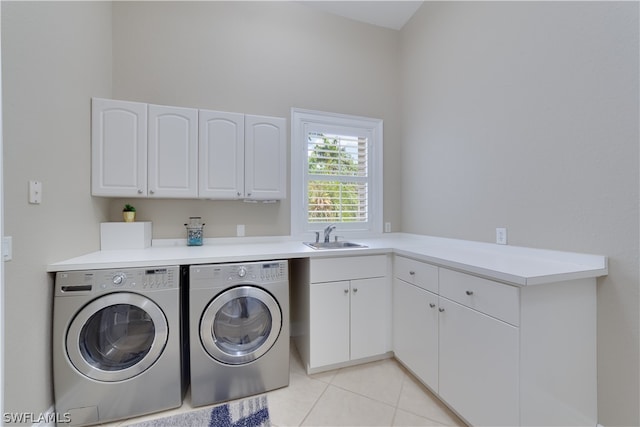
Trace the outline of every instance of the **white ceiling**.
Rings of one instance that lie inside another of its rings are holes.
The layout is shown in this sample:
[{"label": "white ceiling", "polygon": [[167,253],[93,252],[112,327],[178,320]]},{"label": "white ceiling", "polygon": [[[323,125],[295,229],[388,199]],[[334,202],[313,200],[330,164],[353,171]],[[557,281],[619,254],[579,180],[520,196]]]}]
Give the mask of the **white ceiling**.
[{"label": "white ceiling", "polygon": [[404,1],[384,1],[352,0],[347,1],[302,1],[303,4],[351,19],[375,25],[393,29],[400,30],[404,25],[413,15],[423,3],[423,1],[412,0]]}]

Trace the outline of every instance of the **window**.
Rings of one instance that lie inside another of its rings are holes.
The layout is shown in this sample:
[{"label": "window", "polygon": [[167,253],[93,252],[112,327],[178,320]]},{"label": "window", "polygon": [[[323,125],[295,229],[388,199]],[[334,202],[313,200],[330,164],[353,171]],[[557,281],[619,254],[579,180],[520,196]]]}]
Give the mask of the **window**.
[{"label": "window", "polygon": [[292,184],[292,203],[291,210],[292,236],[321,230],[328,225],[334,224],[339,232],[352,232],[373,233],[382,231],[382,120],[303,110],[292,109]]}]

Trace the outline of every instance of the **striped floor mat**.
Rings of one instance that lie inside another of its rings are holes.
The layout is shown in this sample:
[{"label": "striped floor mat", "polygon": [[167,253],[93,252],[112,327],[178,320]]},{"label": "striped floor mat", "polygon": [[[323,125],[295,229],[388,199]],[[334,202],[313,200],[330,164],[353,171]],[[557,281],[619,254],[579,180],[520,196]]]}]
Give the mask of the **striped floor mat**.
[{"label": "striped floor mat", "polygon": [[271,426],[267,404],[267,400],[266,396],[258,396],[242,400],[231,402],[218,406],[181,413],[165,417],[127,425],[127,427],[245,427],[266,427]]}]

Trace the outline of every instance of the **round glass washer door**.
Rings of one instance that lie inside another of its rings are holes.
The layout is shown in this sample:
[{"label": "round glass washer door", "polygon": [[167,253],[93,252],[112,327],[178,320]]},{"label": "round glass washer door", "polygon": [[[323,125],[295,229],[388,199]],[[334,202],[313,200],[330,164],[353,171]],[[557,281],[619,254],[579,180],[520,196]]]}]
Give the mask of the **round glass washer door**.
[{"label": "round glass washer door", "polygon": [[162,353],[166,345],[168,337],[168,324],[164,313],[153,301],[138,294],[123,292],[110,294],[92,301],[79,312],[72,321],[66,335],[66,347],[69,358],[76,369],[86,376],[99,381],[108,382],[122,381],[140,374],[150,367]]},{"label": "round glass washer door", "polygon": [[271,294],[260,288],[252,286],[240,286],[226,290],[213,299],[204,311],[200,324],[200,335],[203,346],[209,355],[220,362],[235,365],[245,364],[257,359],[266,353],[276,341],[280,333],[282,324],[282,314],[278,304]]}]

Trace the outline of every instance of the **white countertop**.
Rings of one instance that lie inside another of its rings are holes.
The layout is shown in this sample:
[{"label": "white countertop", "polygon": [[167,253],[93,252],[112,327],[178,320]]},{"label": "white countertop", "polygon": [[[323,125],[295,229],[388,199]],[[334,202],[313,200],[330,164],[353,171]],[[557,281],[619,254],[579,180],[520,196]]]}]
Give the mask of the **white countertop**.
[{"label": "white countertop", "polygon": [[145,249],[135,249],[100,251],[52,264],[46,268],[50,272],[115,268],[122,268],[236,262],[246,262],[262,260],[366,255],[386,253],[394,253],[419,260],[519,286],[541,284],[569,280],[604,276],[608,273],[607,258],[604,256],[545,250],[400,233],[390,233],[373,238],[349,239],[368,246],[367,248],[347,249],[315,250],[308,247],[299,240],[288,237],[257,237],[206,239],[203,246],[186,246],[186,240],[154,240],[152,247]]}]

